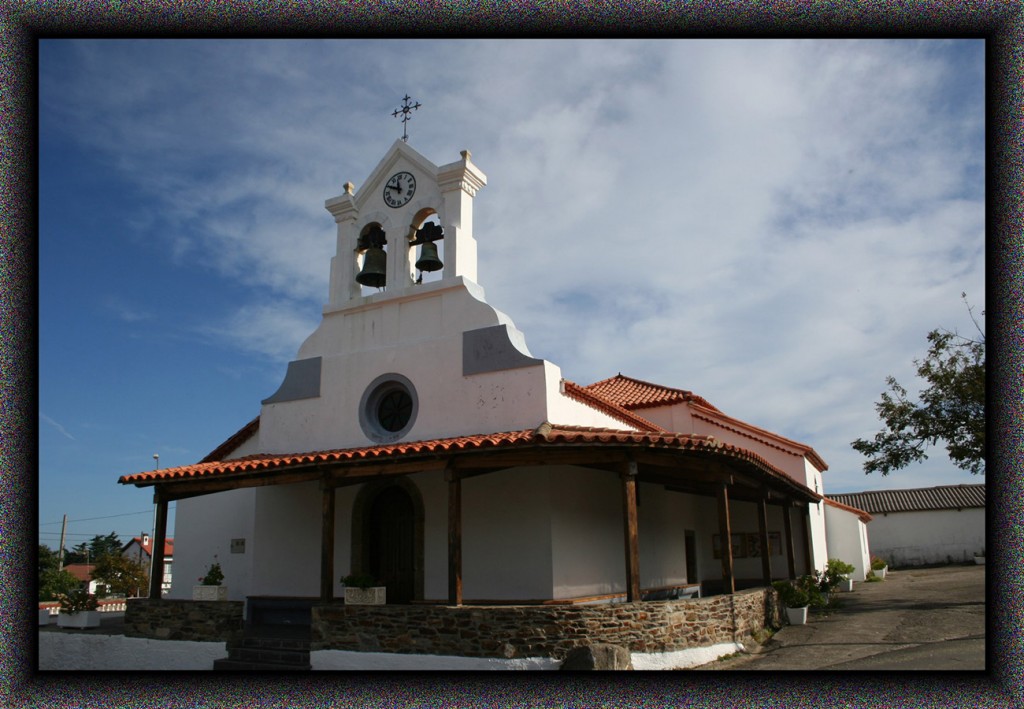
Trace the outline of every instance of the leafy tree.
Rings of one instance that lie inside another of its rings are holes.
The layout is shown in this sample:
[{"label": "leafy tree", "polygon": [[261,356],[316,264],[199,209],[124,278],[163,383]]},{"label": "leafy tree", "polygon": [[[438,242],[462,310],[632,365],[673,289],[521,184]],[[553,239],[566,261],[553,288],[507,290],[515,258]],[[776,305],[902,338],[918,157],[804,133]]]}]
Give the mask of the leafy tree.
[{"label": "leafy tree", "polygon": [[983,474],[985,469],[985,335],[967,306],[979,334],[978,340],[944,330],[934,330],[927,334],[928,351],[923,361],[914,360],[918,376],[929,385],[920,392],[917,402],[908,398],[906,390],[890,375],[886,380],[890,392],[884,392],[875,407],[885,427],[872,440],[858,439],[851,443],[853,448],[869,458],[864,464],[865,473],[880,471],[883,475],[927,458],[925,448],[944,441],[949,457],[955,465],[974,474]]},{"label": "leafy tree", "polygon": [[68,564],[89,563],[91,555],[88,542],[82,542],[76,545],[69,551],[65,555],[64,563]]},{"label": "leafy tree", "polygon": [[42,572],[39,577],[39,601],[46,601],[58,600],[58,597],[81,587],[81,582],[66,570],[58,570],[54,568]]},{"label": "leafy tree", "polygon": [[58,553],[47,546],[43,544],[38,544],[38,571],[40,575],[45,571],[58,568],[59,564],[59,558]]},{"label": "leafy tree", "polygon": [[122,545],[116,533],[112,532],[107,535],[95,535],[91,541],[78,544],[65,556],[66,563],[96,563],[102,557],[106,555],[120,554]]},{"label": "leafy tree", "polygon": [[118,553],[105,555],[98,560],[92,574],[94,579],[98,579],[109,586],[112,593],[128,596],[138,595],[141,591],[148,588],[148,572],[147,568],[133,559],[122,556]]},{"label": "leafy tree", "polygon": [[39,544],[38,566],[39,600],[44,601],[56,600],[60,594],[66,594],[79,587],[80,583],[75,577],[65,570],[59,570],[59,558],[57,553],[45,545]]}]

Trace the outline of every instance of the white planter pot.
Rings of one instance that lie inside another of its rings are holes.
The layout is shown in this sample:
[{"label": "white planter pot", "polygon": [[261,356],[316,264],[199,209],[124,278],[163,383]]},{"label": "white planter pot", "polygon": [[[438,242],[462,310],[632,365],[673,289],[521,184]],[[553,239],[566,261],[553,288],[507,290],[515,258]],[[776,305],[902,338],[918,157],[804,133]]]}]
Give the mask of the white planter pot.
[{"label": "white planter pot", "polygon": [[193,601],[227,601],[228,590],[227,586],[195,585],[193,588]]},{"label": "white planter pot", "polygon": [[787,619],[791,625],[801,625],[806,624],[808,615],[808,607],[806,606],[799,608],[785,608]]},{"label": "white planter pot", "polygon": [[974,556],[974,560],[975,564],[982,565],[986,564],[985,563],[985,557],[983,556]]},{"label": "white planter pot", "polygon": [[386,603],[386,587],[382,586],[363,589],[345,586],[345,605],[377,605]]},{"label": "white planter pot", "polygon": [[854,583],[852,579],[843,579],[840,583],[839,587],[841,591],[846,592],[852,592]]},{"label": "white planter pot", "polygon": [[884,579],[887,571],[887,566],[880,569],[871,569],[872,573],[879,579]]},{"label": "white planter pot", "polygon": [[69,628],[82,628],[99,627],[100,623],[100,611],[81,611],[73,614],[61,612],[58,616],[58,626]]},{"label": "white planter pot", "polygon": [[39,626],[44,626],[49,624],[50,620],[50,609],[39,609]]}]

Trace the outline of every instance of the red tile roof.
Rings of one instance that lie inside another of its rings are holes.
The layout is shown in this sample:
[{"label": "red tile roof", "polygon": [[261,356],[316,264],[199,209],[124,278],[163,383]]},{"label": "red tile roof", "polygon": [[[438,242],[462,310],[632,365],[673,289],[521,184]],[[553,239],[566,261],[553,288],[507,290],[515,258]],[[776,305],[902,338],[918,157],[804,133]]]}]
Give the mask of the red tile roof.
[{"label": "red tile roof", "polygon": [[546,422],[538,428],[364,447],[290,454],[259,454],[232,460],[204,462],[193,465],[149,471],[121,476],[118,483],[140,486],[222,476],[243,477],[253,474],[286,470],[332,463],[383,461],[416,456],[435,459],[440,457],[490,449],[538,446],[621,446],[663,450],[670,449],[701,452],[737,459],[760,470],[769,476],[816,499],[820,497],[754,453],[708,436],[680,434],[660,431],[629,431],[613,429],[555,425]]},{"label": "red tile roof", "polygon": [[811,447],[784,437],[767,430],[728,416],[701,397],[689,391],[671,388],[624,376],[620,374],[582,388],[587,391],[631,411],[672,405],[678,403],[687,403],[694,416],[791,454],[795,448],[798,454],[805,455],[821,471],[827,470],[827,464]]},{"label": "red tile roof", "polygon": [[227,457],[246,441],[252,437],[258,431],[261,417],[257,416],[201,460],[200,463],[222,460]]},{"label": "red tile roof", "polygon": [[642,430],[653,431],[664,431],[664,429],[638,415],[633,413],[623,406],[569,380],[563,380],[563,392],[569,397],[586,405]]},{"label": "red tile roof", "polygon": [[[126,550],[133,542],[142,547],[144,553],[148,556],[152,556],[153,537],[148,537],[145,544],[142,543],[142,539],[136,536],[122,547],[122,552]],[[173,552],[174,538],[165,538],[164,554],[165,560],[170,560],[173,556]]]},{"label": "red tile roof", "polygon": [[659,407],[681,402],[695,402],[714,411],[718,410],[704,399],[689,391],[672,388],[624,376],[620,373],[615,376],[589,385],[583,388],[590,392],[630,410]]},{"label": "red tile roof", "polygon": [[847,511],[855,514],[865,523],[870,522],[873,518],[870,514],[863,510],[847,505],[826,497],[823,499],[824,503],[833,507]]},{"label": "red tile roof", "polygon": [[92,573],[96,565],[94,564],[75,563],[65,565],[64,569],[80,582],[88,582],[92,580]]},{"label": "red tile roof", "polygon": [[698,409],[691,408],[691,414],[696,418],[713,423],[733,432],[761,442],[769,446],[785,452],[798,454],[803,455],[820,471],[828,470],[827,464],[811,447],[767,430],[728,416],[718,411],[702,411]]}]

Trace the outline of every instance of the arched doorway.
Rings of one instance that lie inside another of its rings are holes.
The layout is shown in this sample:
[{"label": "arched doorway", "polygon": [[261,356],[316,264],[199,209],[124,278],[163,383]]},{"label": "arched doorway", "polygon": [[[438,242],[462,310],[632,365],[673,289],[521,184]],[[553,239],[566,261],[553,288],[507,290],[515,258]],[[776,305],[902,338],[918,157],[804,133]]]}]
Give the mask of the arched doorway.
[{"label": "arched doorway", "polygon": [[423,598],[423,505],[419,490],[406,479],[399,480],[367,484],[356,497],[353,513],[353,572],[371,574],[387,586],[387,603],[407,603],[414,599]]},{"label": "arched doorway", "polygon": [[398,486],[391,486],[376,496],[370,508],[368,536],[369,553],[366,559],[369,573],[385,583],[389,602],[406,603],[414,597],[414,563],[415,559],[414,538],[414,514],[412,501],[407,493]]}]

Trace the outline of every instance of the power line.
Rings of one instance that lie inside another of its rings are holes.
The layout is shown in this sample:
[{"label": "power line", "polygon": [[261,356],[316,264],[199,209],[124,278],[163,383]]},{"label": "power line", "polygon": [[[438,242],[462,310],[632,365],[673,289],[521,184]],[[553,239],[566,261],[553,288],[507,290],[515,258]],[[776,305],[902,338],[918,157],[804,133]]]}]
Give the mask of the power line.
[{"label": "power line", "polygon": [[[152,513],[152,509],[136,512],[119,514],[100,517],[75,519],[76,520],[68,520],[68,523],[83,521],[90,521],[137,515],[140,514],[147,514]],[[40,526],[56,524],[62,524],[62,521],[41,523]]]}]

